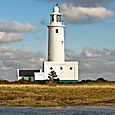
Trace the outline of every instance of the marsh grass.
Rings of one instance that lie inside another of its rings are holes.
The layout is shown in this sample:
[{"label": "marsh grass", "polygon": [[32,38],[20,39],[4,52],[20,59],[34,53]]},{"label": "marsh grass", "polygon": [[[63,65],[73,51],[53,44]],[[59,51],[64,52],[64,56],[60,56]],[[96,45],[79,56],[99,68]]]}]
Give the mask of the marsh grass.
[{"label": "marsh grass", "polygon": [[29,106],[44,107],[69,106],[80,106],[84,105],[105,106],[115,106],[115,84],[97,84],[73,85],[60,85],[56,86],[38,85],[33,85],[29,84],[27,85],[0,85],[0,106],[24,106],[28,107]]}]

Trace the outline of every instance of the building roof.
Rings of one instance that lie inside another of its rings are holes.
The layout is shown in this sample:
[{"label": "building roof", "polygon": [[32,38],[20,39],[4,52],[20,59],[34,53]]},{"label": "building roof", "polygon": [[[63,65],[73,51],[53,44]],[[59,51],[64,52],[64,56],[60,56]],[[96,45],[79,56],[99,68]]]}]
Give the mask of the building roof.
[{"label": "building roof", "polygon": [[34,72],[40,72],[40,70],[19,70],[19,76],[23,76],[28,77],[29,76],[34,77]]}]

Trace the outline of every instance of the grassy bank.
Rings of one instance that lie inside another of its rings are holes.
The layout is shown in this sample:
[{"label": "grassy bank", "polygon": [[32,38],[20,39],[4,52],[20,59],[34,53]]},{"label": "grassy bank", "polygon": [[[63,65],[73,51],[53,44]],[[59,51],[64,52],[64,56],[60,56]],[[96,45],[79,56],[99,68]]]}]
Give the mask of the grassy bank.
[{"label": "grassy bank", "polygon": [[0,106],[24,106],[29,107],[27,106],[45,107],[64,106],[82,106],[86,105],[90,106],[115,106],[115,84],[94,84],[74,85],[76,86],[68,85],[59,85],[55,87],[51,86],[41,85],[29,85],[31,84],[25,85],[1,85],[0,83]]}]

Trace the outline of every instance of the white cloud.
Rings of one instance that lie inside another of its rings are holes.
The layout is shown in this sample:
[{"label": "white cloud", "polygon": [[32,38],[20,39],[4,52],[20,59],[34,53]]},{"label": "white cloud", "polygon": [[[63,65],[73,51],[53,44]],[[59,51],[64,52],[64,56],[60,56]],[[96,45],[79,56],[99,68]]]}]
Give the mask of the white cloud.
[{"label": "white cloud", "polygon": [[80,66],[80,74],[81,78],[79,79],[96,79],[100,77],[102,77],[109,80],[115,80],[114,76],[115,72],[114,70],[115,66],[115,54],[114,56],[110,54],[114,54],[111,52],[114,52],[114,50],[105,49],[103,50],[90,49],[90,48],[88,49],[84,49],[82,53],[79,58]]},{"label": "white cloud", "polygon": [[16,69],[11,67],[0,67],[0,79],[10,80],[13,81],[17,80],[16,75],[15,76],[16,72]]},{"label": "white cloud", "polygon": [[35,31],[35,27],[32,25],[28,23],[22,23],[15,21],[7,22],[9,21],[0,21],[0,31],[3,32],[17,32],[15,33],[20,32],[31,32]]},{"label": "white cloud", "polygon": [[36,53],[29,52],[21,50],[13,50],[7,47],[2,45],[2,47],[0,44],[0,78],[10,80],[16,80],[16,69],[38,69],[42,68],[42,64],[44,59],[45,61],[44,55],[41,53],[40,52]]},{"label": "white cloud", "polygon": [[[99,50],[87,48],[82,51],[81,55],[78,56],[74,51],[70,49],[66,49],[66,59],[71,60],[79,61],[79,78],[80,80],[87,79],[96,79],[100,77],[102,77],[109,80],[115,80],[114,76],[115,74],[114,67],[115,69],[115,55],[113,55],[113,52],[115,52],[115,50],[108,50],[110,49]],[[12,80],[16,80],[16,70],[17,68],[22,69],[37,69],[42,68],[43,61],[45,60],[44,55],[41,53],[40,52],[36,53],[29,52],[18,49],[19,50],[13,50],[5,46],[0,46],[0,77],[4,79]],[[83,55],[87,53],[88,50],[88,55]],[[92,54],[90,55],[90,59],[89,57],[89,54]],[[99,58],[98,56],[99,54]]]},{"label": "white cloud", "polygon": [[111,50],[107,49],[100,50],[88,48],[87,48],[83,50],[79,56],[73,51],[71,49],[67,49],[66,52],[70,52],[65,54],[67,54],[66,57],[67,59],[69,56],[69,60],[72,60],[79,61],[79,78],[80,80],[87,79],[93,79],[91,80],[96,79],[102,77],[108,80],[114,80],[115,82],[115,76],[114,78],[115,72],[115,54],[114,56],[115,50]]},{"label": "white cloud", "polygon": [[75,60],[79,59],[78,58],[75,52],[71,49],[65,49],[65,53],[66,57],[65,56],[66,59],[64,60],[70,61]]},{"label": "white cloud", "polygon": [[62,6],[62,12],[66,20],[71,23],[84,24],[89,24],[94,23],[101,22],[110,17],[111,17],[115,16],[115,15],[112,11],[105,8],[101,6],[95,7],[85,7],[77,6],[77,7],[72,5],[64,4]]},{"label": "white cloud", "polygon": [[105,54],[101,52],[103,51],[101,51],[88,48],[85,48],[82,53],[83,56],[87,58],[101,58],[102,57],[102,53],[103,55]]},{"label": "white cloud", "polygon": [[5,43],[18,41],[22,40],[23,36],[22,38],[22,35],[16,33],[12,33],[0,32],[0,43]]},{"label": "white cloud", "polygon": [[114,0],[35,0],[38,1],[42,1],[49,2],[60,3],[64,3],[71,4],[75,6],[92,6],[101,5],[105,5],[106,4],[107,5],[111,3],[112,2],[114,2]]},{"label": "white cloud", "polygon": [[[114,2],[115,2],[114,0],[35,0],[39,2],[42,1],[52,3],[50,2],[62,4],[61,8],[63,15],[64,13],[65,21],[66,21],[71,24],[89,24],[96,23],[104,21],[108,18],[115,16],[115,13],[112,12],[112,10],[107,9],[108,6]],[[44,24],[44,21],[41,21],[42,24]]]},{"label": "white cloud", "polygon": [[30,32],[28,33],[33,32],[35,31],[35,27],[32,25],[28,23],[22,23],[15,21],[8,21],[10,22],[6,21],[0,21],[0,43],[6,43],[19,41],[23,39],[23,37],[21,33]]},{"label": "white cloud", "polygon": [[111,3],[112,2],[114,1],[112,0],[64,0],[66,3],[76,5],[74,6],[78,6],[91,7],[89,6],[93,7],[91,6],[103,5],[107,5]]}]

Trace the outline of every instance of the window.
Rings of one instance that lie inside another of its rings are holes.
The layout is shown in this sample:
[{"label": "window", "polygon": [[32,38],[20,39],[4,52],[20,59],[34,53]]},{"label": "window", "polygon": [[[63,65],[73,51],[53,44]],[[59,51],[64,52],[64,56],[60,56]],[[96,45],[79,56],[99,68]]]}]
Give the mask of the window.
[{"label": "window", "polygon": [[57,15],[57,22],[61,22],[61,15]]},{"label": "window", "polygon": [[72,70],[72,67],[70,67],[70,70]]},{"label": "window", "polygon": [[54,68],[50,67],[50,71],[51,70]]},{"label": "window", "polygon": [[56,29],[56,33],[58,33],[58,29]]},{"label": "window", "polygon": [[60,67],[60,71],[61,70],[64,68]]},{"label": "window", "polygon": [[61,45],[63,45],[63,41],[61,41]]},{"label": "window", "polygon": [[51,16],[51,21],[54,22],[54,15]]}]

